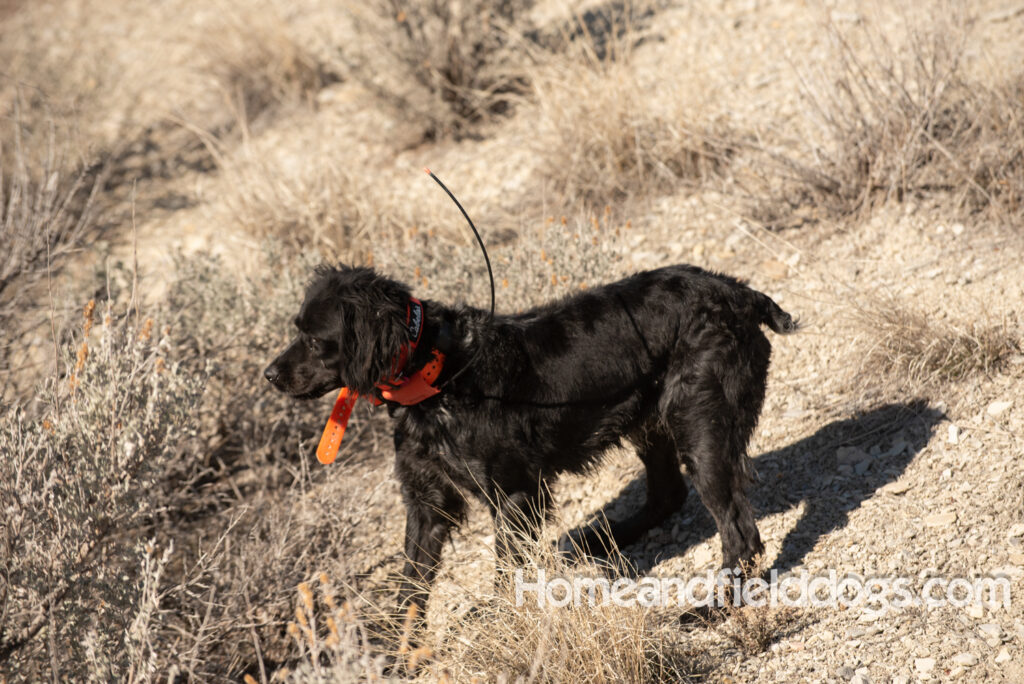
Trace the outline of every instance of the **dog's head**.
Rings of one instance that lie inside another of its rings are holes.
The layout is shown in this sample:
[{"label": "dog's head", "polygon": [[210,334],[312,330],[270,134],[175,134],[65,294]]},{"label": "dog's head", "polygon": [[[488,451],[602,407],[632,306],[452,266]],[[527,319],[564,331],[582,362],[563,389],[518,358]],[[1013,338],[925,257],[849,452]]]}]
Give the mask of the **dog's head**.
[{"label": "dog's head", "polygon": [[406,319],[411,293],[405,285],[381,276],[369,268],[340,266],[336,268],[323,266],[317,269],[300,310],[294,321],[299,333],[290,344],[265,370],[264,375],[278,390],[299,398],[314,398],[344,386],[366,395],[393,372],[392,365],[408,338]]}]

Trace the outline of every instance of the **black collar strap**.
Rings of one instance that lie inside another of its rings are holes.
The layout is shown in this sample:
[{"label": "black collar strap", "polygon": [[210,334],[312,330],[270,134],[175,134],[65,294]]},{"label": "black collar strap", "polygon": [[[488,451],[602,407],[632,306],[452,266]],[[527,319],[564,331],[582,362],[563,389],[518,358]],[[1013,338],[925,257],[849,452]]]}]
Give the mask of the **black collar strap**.
[{"label": "black collar strap", "polygon": [[422,302],[412,296],[407,306],[407,323],[411,347],[413,351],[420,341],[424,326],[425,312],[425,308]]}]

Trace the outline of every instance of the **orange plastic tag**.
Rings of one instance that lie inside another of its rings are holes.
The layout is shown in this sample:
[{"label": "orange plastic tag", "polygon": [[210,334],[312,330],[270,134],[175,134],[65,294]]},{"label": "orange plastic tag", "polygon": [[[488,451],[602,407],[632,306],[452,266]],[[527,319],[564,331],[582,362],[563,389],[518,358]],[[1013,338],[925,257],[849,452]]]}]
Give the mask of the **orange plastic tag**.
[{"label": "orange plastic tag", "polygon": [[318,446],[316,454],[319,462],[323,464],[330,464],[336,459],[349,418],[358,396],[356,392],[350,392],[348,388],[342,388],[339,394]]},{"label": "orange plastic tag", "polygon": [[440,393],[440,389],[436,388],[432,384],[440,374],[445,357],[439,350],[433,350],[433,359],[423,369],[404,381],[397,387],[389,387],[378,385],[382,390],[381,395],[389,401],[394,401],[406,406],[419,403]]}]

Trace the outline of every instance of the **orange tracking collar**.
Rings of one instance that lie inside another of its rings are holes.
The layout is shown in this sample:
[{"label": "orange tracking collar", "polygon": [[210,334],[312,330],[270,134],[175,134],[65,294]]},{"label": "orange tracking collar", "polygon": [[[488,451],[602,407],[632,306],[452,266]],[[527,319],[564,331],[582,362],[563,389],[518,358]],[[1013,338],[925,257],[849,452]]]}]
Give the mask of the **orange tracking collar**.
[{"label": "orange tracking collar", "polygon": [[[403,346],[393,366],[393,372],[390,377],[377,384],[384,400],[407,406],[417,404],[438,394],[441,390],[432,386],[442,371],[445,355],[437,349],[432,350],[433,358],[421,369],[406,378],[401,374],[408,360],[414,353],[422,336],[425,320],[425,309],[421,301],[411,297],[407,309],[406,323],[409,329],[410,341]],[[322,464],[330,464],[335,460],[352,410],[359,395],[346,387],[341,389],[318,446],[317,457]],[[381,405],[382,401],[372,396],[367,398],[375,405]]]}]

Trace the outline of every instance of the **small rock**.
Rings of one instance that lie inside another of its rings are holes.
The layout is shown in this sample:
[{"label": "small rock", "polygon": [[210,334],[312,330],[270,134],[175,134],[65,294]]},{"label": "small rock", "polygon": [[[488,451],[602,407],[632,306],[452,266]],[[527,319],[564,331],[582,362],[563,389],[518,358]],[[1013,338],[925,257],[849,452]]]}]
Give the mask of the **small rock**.
[{"label": "small rock", "polygon": [[955,236],[959,236],[964,233],[965,228],[964,223],[955,223],[951,226],[951,230]]},{"label": "small rock", "polygon": [[978,657],[972,653],[968,652],[963,652],[953,657],[952,662],[957,665],[964,667],[972,667],[978,663]]},{"label": "small rock", "polygon": [[694,550],[693,557],[694,566],[699,569],[711,563],[714,559],[714,554],[710,547],[705,543]]},{"label": "small rock", "polygon": [[975,620],[983,619],[985,615],[985,609],[980,605],[973,605],[973,604],[968,607],[967,612],[968,616]]},{"label": "small rock", "polygon": [[947,427],[947,442],[952,445],[958,444],[960,431],[957,425],[952,424]]},{"label": "small rock", "polygon": [[1006,647],[1003,647],[996,656],[994,660],[995,664],[1001,664],[1010,661],[1011,659],[1010,653]]},{"label": "small rock", "polygon": [[871,680],[868,676],[860,674],[856,674],[853,678],[850,679],[850,684],[871,684]]},{"label": "small rock", "polygon": [[909,684],[909,677],[904,675],[898,675],[891,678],[891,684]]},{"label": "small rock", "polygon": [[1009,537],[1024,537],[1024,524],[1018,523],[1010,527],[1009,533]]},{"label": "small rock", "polygon": [[954,512],[948,512],[946,513],[940,513],[927,516],[924,520],[925,524],[930,527],[946,526],[954,523],[957,519],[957,514]]},{"label": "small rock", "polygon": [[889,494],[896,495],[903,494],[910,490],[912,486],[908,480],[899,480],[890,483],[882,487],[881,491]]},{"label": "small rock", "polygon": [[1000,625],[993,623],[987,623],[979,626],[978,629],[988,638],[1000,639],[1002,632]]},{"label": "small rock", "polygon": [[773,279],[780,280],[786,278],[788,275],[788,267],[784,262],[772,259],[764,261],[761,265],[762,269],[767,276]]},{"label": "small rock", "polygon": [[[846,634],[847,638],[852,639],[857,639],[864,636],[866,634],[866,630],[861,627],[851,627],[846,630]],[[853,674],[851,671],[851,676]]]},{"label": "small rock", "polygon": [[837,463],[841,465],[855,465],[863,461],[868,459],[868,455],[861,449],[857,447],[851,447],[845,446],[837,448],[836,453]]},{"label": "small rock", "polygon": [[915,669],[920,673],[930,673],[934,668],[936,664],[936,660],[933,658],[915,658]]},{"label": "small rock", "polygon": [[848,680],[855,676],[855,672],[854,668],[847,666],[842,666],[837,671],[837,676],[844,680]]},{"label": "small rock", "polygon": [[658,255],[653,252],[640,250],[634,250],[631,256],[632,262],[639,264],[652,263],[657,261]]},{"label": "small rock", "polygon": [[[1024,554],[1010,554],[1010,560],[1016,564],[1014,565],[1001,566],[992,569],[990,574],[993,576],[1003,576],[1009,579],[1014,580],[1024,577],[1024,569],[1019,566],[1024,566]],[[1016,561],[1012,560],[1015,555],[1021,557]]]},{"label": "small rock", "polygon": [[1015,565],[1020,566],[1024,566],[1024,553],[1009,553],[1008,556],[1008,560]]},{"label": "small rock", "polygon": [[1012,406],[1012,401],[997,401],[989,404],[986,411],[990,417],[997,417],[1003,413]]},{"label": "small rock", "polygon": [[902,454],[907,448],[909,446],[906,440],[902,439],[897,439],[894,443],[883,455],[884,458],[888,458]]}]

